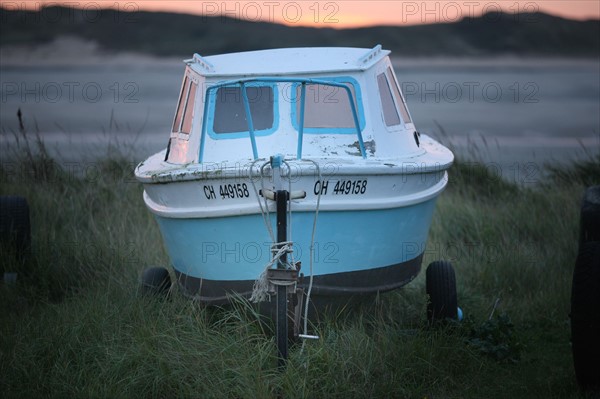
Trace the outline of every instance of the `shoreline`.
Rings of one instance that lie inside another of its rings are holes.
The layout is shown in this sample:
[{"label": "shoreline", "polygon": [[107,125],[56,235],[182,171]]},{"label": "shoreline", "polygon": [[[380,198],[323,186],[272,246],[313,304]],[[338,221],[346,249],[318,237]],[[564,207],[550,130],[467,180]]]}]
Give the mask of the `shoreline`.
[{"label": "shoreline", "polygon": [[[83,66],[134,66],[147,65],[163,67],[180,66],[184,59],[190,58],[193,54],[163,57],[145,53],[129,52],[116,52],[103,49],[98,43],[71,36],[62,36],[47,44],[31,46],[23,45],[16,45],[0,46],[0,67],[4,68],[17,67],[60,67]],[[600,64],[600,59],[592,57],[586,58],[562,56],[554,57],[532,56],[523,56],[507,54],[477,56],[403,56],[399,54],[392,54],[391,59],[395,68],[450,67],[472,67],[501,68],[520,67],[553,68],[570,66],[591,67],[597,68]],[[200,47],[196,52],[202,53]]]}]

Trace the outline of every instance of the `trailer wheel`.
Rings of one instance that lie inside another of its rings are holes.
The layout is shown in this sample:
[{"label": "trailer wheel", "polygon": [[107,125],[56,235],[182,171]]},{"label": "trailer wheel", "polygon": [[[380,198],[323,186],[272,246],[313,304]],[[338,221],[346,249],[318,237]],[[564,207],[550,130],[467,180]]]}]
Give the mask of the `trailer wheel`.
[{"label": "trailer wheel", "polygon": [[28,253],[31,245],[31,231],[29,211],[29,206],[25,197],[15,196],[0,196],[0,239],[2,244],[14,248],[17,261],[23,261]]},{"label": "trailer wheel", "polygon": [[571,301],[571,337],[574,366],[578,384],[585,389],[600,389],[600,242],[583,242],[580,247],[574,270]]},{"label": "trailer wheel", "polygon": [[600,241],[600,185],[587,188],[582,201],[580,216],[580,244],[588,242]]},{"label": "trailer wheel", "polygon": [[457,297],[455,272],[450,262],[444,261],[435,261],[428,265],[426,272],[426,293],[428,297],[427,310],[427,320],[431,323],[448,319],[457,319]]},{"label": "trailer wheel", "polygon": [[166,296],[168,293],[172,285],[169,273],[164,267],[151,267],[144,270],[141,277],[141,290],[143,294],[158,296]]}]

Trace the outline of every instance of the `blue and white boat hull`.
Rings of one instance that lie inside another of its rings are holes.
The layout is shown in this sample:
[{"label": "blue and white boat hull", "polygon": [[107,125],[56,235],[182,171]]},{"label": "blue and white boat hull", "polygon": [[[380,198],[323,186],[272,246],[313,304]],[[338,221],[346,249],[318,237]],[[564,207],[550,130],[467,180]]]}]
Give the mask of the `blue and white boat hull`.
[{"label": "blue and white boat hull", "polygon": [[[336,211],[320,212],[313,253],[313,295],[352,295],[387,291],[401,286],[412,280],[418,273],[435,204],[435,197],[421,203],[401,208],[363,211]],[[235,293],[249,297],[255,281],[269,261],[271,242],[263,223],[262,216],[259,214],[207,219],[176,219],[157,216],[157,220],[179,281],[185,293],[206,302],[224,302],[229,294]],[[303,265],[301,272],[308,277],[309,271],[311,231],[314,213],[309,212],[295,212],[292,217],[294,249],[294,259]],[[300,286],[308,284],[306,277]]]},{"label": "blue and white boat hull", "polygon": [[[312,254],[313,296],[355,295],[382,292],[400,287],[411,281],[419,272],[437,197],[447,184],[447,172],[438,165],[421,163],[418,169],[414,163],[390,164],[382,168],[360,161],[345,165],[338,163],[336,168],[319,178],[315,176],[314,165],[292,160],[290,164],[297,173],[291,177],[292,190],[304,190],[307,198],[292,201],[289,234],[294,243],[293,262],[302,262],[300,288],[308,284],[313,223],[320,192],[319,211]],[[180,285],[186,294],[208,303],[223,303],[232,294],[249,296],[256,280],[270,260],[272,241],[259,206],[262,197],[257,197],[255,189],[271,182],[268,176],[264,182],[250,172],[251,167],[237,168],[238,172],[221,168],[201,173],[189,167],[176,173],[171,170],[163,176],[154,174],[145,186],[144,200],[155,216]],[[275,210],[271,202],[269,216],[271,226],[275,226]],[[290,183],[284,179],[284,187]]]}]

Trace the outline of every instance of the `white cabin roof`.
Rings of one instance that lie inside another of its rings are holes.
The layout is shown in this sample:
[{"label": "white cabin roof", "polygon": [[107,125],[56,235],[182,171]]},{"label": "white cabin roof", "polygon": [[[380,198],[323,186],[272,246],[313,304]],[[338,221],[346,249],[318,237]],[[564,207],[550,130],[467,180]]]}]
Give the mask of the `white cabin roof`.
[{"label": "white cabin roof", "polygon": [[367,69],[381,59],[387,56],[391,52],[378,45],[372,49],[360,48],[338,47],[285,48],[233,53],[203,57],[197,54],[191,59],[185,61],[193,70],[201,75],[214,77],[227,76],[244,76],[306,74],[337,72],[358,71]]}]

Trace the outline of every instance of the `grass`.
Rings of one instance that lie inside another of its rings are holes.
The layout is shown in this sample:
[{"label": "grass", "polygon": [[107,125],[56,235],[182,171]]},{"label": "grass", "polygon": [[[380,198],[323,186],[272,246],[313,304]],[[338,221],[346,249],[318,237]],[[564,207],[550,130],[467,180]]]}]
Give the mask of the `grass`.
[{"label": "grass", "polygon": [[28,262],[18,265],[3,247],[2,271],[19,271],[17,284],[0,286],[0,397],[232,397],[249,398],[290,397],[322,398],[341,397],[455,398],[579,398],[571,359],[569,321],[570,285],[577,247],[579,205],[585,184],[599,183],[598,159],[550,172],[546,181],[533,188],[518,187],[486,173],[485,168],[459,162],[452,168],[450,186],[438,201],[424,263],[441,258],[451,260],[457,270],[459,302],[467,317],[464,322],[430,329],[425,322],[424,272],[408,287],[378,297],[346,312],[330,316],[314,329],[321,339],[292,349],[287,370],[278,373],[272,328],[241,300],[226,308],[208,308],[174,294],[169,300],[143,297],[138,291],[138,276],[147,265],[168,265],[157,226],[142,202],[142,186],[133,180],[131,162],[118,156],[95,163],[96,174],[80,174],[65,170],[43,154],[25,151],[5,162],[0,170],[0,195],[24,195],[30,203],[34,247]]}]

